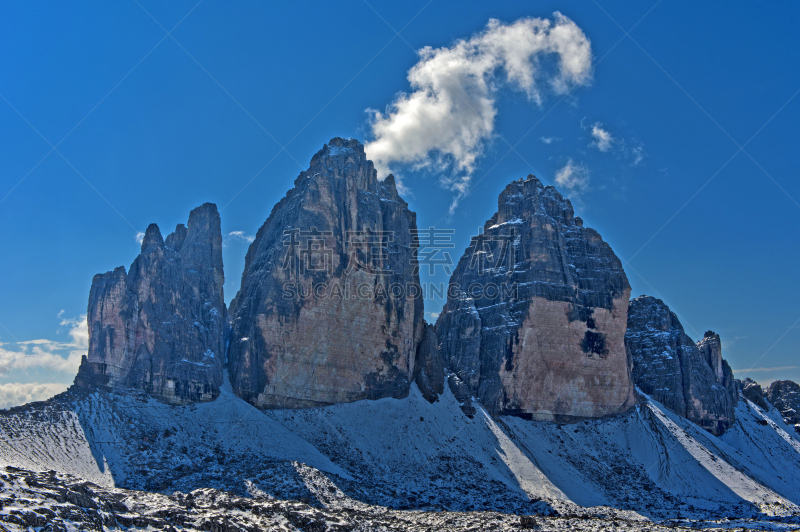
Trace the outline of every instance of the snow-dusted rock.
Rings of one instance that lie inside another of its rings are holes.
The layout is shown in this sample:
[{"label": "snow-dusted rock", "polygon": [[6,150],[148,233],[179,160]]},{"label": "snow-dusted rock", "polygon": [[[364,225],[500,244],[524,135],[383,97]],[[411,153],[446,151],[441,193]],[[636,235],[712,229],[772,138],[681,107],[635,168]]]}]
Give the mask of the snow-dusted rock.
[{"label": "snow-dusted rock", "polygon": [[633,374],[636,386],[675,412],[694,422],[715,435],[721,434],[734,423],[738,392],[731,368],[722,358],[720,337],[709,330],[697,345],[685,332],[676,315],[660,300],[650,296],[642,296],[631,300],[628,312],[628,324],[625,340],[633,360]]},{"label": "snow-dusted rock", "polygon": [[127,274],[123,266],[94,277],[89,297],[88,311],[89,349],[81,364],[75,383],[77,387],[130,388],[143,390],[159,400],[176,403],[211,400],[217,397],[222,380],[227,316],[223,295],[222,241],[219,216],[215,204],[207,203],[191,211],[187,227],[180,223],[164,242],[157,224],[148,227],[138,256]]},{"label": "snow-dusted rock", "polygon": [[412,230],[416,228],[416,216],[397,193],[393,176],[379,182],[372,162],[366,159],[363,146],[356,140],[335,138],[313,157],[309,168],[297,177],[294,188],[276,205],[248,250],[240,291],[231,304],[232,334],[229,346],[229,367],[233,388],[240,397],[261,408],[287,407],[294,408],[407,395],[414,376],[415,353],[423,333],[423,309]]},{"label": "snow-dusted rock", "polygon": [[795,425],[800,424],[800,385],[792,381],[786,380],[772,382],[766,393],[769,402],[779,410],[788,424]]},{"label": "snow-dusted rock", "polygon": [[475,238],[459,262],[450,282],[447,302],[435,325],[443,359],[453,374],[454,390],[468,409],[471,395],[475,397],[493,414],[513,414],[534,419],[562,421],[600,417],[626,411],[635,404],[629,360],[623,345],[630,287],[620,261],[596,231],[583,226],[582,220],[574,216],[572,204],[552,187],[546,187],[532,175],[509,184],[498,198],[498,212],[484,224],[483,233]]},{"label": "snow-dusted rock", "polygon": [[743,380],[737,380],[737,384],[744,398],[752,402],[764,410],[769,410],[771,407],[767,400],[766,395],[763,389],[757,382],[750,378],[746,378]]}]

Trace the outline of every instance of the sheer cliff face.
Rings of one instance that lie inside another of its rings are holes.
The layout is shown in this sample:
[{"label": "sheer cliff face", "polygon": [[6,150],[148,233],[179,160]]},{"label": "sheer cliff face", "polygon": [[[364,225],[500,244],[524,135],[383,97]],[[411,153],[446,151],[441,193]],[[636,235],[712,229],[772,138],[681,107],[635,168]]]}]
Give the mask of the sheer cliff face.
[{"label": "sheer cliff face", "polygon": [[704,338],[696,344],[685,332],[678,319],[661,300],[648,296],[641,296],[630,301],[626,342],[632,356],[634,381],[640,389],[678,414],[683,416],[715,435],[721,434],[734,423],[738,392],[731,368],[722,358],[720,337],[711,331],[705,333]]},{"label": "sheer cliff face", "polygon": [[89,297],[88,312],[89,344],[88,354],[82,361],[75,384],[82,387],[131,388],[144,390],[160,400],[176,404],[215,399],[222,381],[227,315],[223,294],[222,241],[219,216],[215,204],[205,204],[191,212],[187,227],[181,224],[164,241],[156,224],[149,225],[142,243],[141,252],[127,274],[123,267],[94,277]]},{"label": "sheer cliff face", "polygon": [[448,381],[469,414],[469,397],[476,397],[492,414],[513,414],[532,419],[563,421],[604,416],[624,412],[636,403],[624,341],[630,286],[618,258],[595,230],[583,227],[582,221],[574,216],[572,205],[552,187],[546,187],[534,176],[511,183],[499,196],[498,211],[486,224],[459,262],[449,284],[448,300],[435,325],[442,358],[453,373]]},{"label": "sheer cliff face", "polygon": [[235,393],[258,407],[303,407],[407,395],[414,375],[415,352],[423,334],[423,314],[412,229],[416,229],[415,215],[398,195],[392,176],[379,182],[371,162],[366,159],[362,145],[355,140],[335,138],[313,157],[309,168],[296,179],[294,188],[276,205],[248,251],[240,290],[231,305],[233,331],[229,348],[229,370]]}]

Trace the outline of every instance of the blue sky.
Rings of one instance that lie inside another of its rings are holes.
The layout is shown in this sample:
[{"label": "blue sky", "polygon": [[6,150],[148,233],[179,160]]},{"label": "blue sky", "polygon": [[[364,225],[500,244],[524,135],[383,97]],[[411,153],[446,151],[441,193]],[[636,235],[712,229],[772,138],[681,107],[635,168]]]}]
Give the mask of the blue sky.
[{"label": "blue sky", "polygon": [[[539,105],[515,87],[497,83],[494,128],[475,162],[468,193],[447,216],[455,194],[441,184],[440,173],[397,166],[419,225],[454,228],[454,259],[496,207],[496,197],[508,182],[533,173],[550,185],[561,175],[579,215],[602,234],[624,262],[634,293],[660,296],[679,315],[693,339],[711,328],[723,336],[724,354],[741,378],[800,380],[800,284],[797,280],[800,152],[797,147],[800,100],[799,38],[800,6],[789,2],[732,6],[726,2],[563,3],[557,2],[449,2],[443,1],[311,3],[303,10],[279,2],[139,2],[3,5],[0,20],[0,137],[0,250],[0,403],[9,404],[39,396],[71,382],[74,362],[86,343],[80,327],[93,274],[131,263],[138,252],[136,234],[155,221],[167,233],[197,205],[210,200],[220,207],[224,235],[241,230],[243,238],[225,237],[226,300],[237,291],[248,241],[313,154],[334,135],[372,141],[368,108],[384,112],[400,91],[411,91],[407,73],[419,60],[418,49],[447,47],[484,29],[492,17],[508,24],[524,17],[552,18],[557,10],[574,22],[591,43],[591,79],[563,95],[544,89]],[[442,304],[431,300],[425,309],[435,313]]]}]

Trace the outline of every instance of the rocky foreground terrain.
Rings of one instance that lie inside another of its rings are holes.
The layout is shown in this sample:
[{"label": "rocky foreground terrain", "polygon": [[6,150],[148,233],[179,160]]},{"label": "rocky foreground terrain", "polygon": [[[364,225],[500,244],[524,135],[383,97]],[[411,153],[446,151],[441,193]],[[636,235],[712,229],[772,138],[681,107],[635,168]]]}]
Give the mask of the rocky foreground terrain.
[{"label": "rocky foreground terrain", "polygon": [[[106,529],[155,529],[157,520],[176,529],[243,530],[283,526],[287,530],[400,530],[518,530],[523,516],[534,516],[539,529],[610,529],[654,530],[675,526],[791,530],[800,526],[800,440],[774,407],[766,411],[745,400],[739,404],[735,425],[718,438],[649,399],[628,413],[616,417],[567,425],[525,420],[515,416],[491,417],[479,404],[474,418],[466,417],[449,388],[432,404],[413,386],[409,396],[297,410],[258,410],[238,397],[226,383],[215,401],[188,405],[167,405],[140,392],[128,394],[72,391],[43,403],[35,403],[0,413],[0,464],[38,473],[8,470],[1,515],[28,514],[43,506],[74,520],[118,519],[105,525]],[[44,486],[60,486],[80,494],[83,484],[94,503]],[[168,521],[178,515],[187,517],[183,525]],[[191,509],[181,505],[192,498],[198,501]],[[27,475],[42,486],[21,480]],[[83,523],[71,529],[87,530]],[[113,503],[122,500],[127,510]]]},{"label": "rocky foreground terrain", "polygon": [[[212,489],[200,489],[187,493],[176,492],[168,495],[102,487],[80,479],[51,471],[38,473],[8,466],[0,475],[3,493],[0,497],[0,528],[11,531],[36,530],[58,532],[73,530],[141,530],[234,532],[284,531],[327,532],[427,531],[438,530],[463,531],[518,531],[522,530],[587,531],[613,530],[636,531],[725,530],[754,524],[754,520],[723,519],[712,521],[678,519],[652,523],[631,512],[574,510],[560,515],[513,515],[496,512],[466,512],[395,510],[363,504],[337,508],[317,508],[304,501],[276,500],[259,493],[244,497]],[[791,530],[792,524],[800,524],[800,517],[790,520],[776,519],[759,522],[760,529]]]}]

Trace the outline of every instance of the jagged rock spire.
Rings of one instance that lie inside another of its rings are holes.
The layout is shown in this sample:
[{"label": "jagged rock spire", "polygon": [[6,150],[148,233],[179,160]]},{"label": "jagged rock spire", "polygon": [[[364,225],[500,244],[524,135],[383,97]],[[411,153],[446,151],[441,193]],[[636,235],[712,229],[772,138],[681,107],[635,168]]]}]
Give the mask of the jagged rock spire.
[{"label": "jagged rock spire", "polygon": [[142,242],[141,252],[126,274],[124,267],[94,277],[88,303],[89,349],[81,364],[75,383],[78,387],[99,387],[118,390],[130,388],[144,390],[156,398],[172,403],[211,400],[217,396],[222,382],[227,316],[223,295],[222,241],[219,216],[215,204],[207,203],[191,211],[187,227],[181,224],[164,240],[157,225],[149,225]]},{"label": "jagged rock spire", "polygon": [[626,343],[632,355],[634,381],[640,389],[678,414],[694,422],[715,435],[721,434],[734,424],[738,392],[731,368],[722,357],[720,337],[709,330],[697,344],[685,333],[682,325],[675,314],[659,299],[644,295],[631,300],[629,309]]}]

